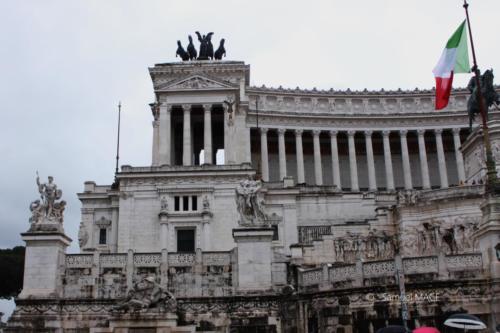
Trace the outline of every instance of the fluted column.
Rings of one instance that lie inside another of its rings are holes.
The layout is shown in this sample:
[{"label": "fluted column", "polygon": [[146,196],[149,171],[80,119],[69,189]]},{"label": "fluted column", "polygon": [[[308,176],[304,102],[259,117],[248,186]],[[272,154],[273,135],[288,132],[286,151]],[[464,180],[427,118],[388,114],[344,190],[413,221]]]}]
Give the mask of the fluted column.
[{"label": "fluted column", "polygon": [[463,156],[461,151],[460,150],[461,145],[460,136],[460,128],[454,128],[453,130],[453,134],[455,153],[456,161],[457,165],[457,169],[459,184],[465,182],[465,174]]},{"label": "fluted column", "polygon": [[386,184],[387,190],[393,190],[395,189],[394,184],[393,169],[392,162],[392,158],[390,144],[390,140],[389,136],[391,132],[386,130],[382,132],[383,138],[384,156],[386,179]]},{"label": "fluted column", "polygon": [[320,130],[313,130],[313,135],[314,157],[315,179],[315,184],[318,185],[323,185],[322,168],[321,158],[320,143],[319,136],[321,132]]},{"label": "fluted column", "polygon": [[284,180],[282,179],[287,176],[286,161],[285,139],[284,134],[285,136],[286,129],[281,128],[277,130],[279,131],[278,132],[279,164],[279,174],[280,180]]},{"label": "fluted column", "polygon": [[430,182],[427,157],[425,143],[425,139],[424,135],[425,133],[425,129],[421,129],[417,130],[418,137],[419,153],[421,171],[422,179],[422,185],[423,189],[430,189]]},{"label": "fluted column", "polygon": [[341,182],[340,171],[339,162],[338,149],[337,136],[338,132],[336,131],[330,131],[331,145],[332,168],[333,182],[334,185],[341,189]]},{"label": "fluted column", "polygon": [[158,158],[158,165],[171,164],[171,106],[164,103],[160,105],[159,128],[159,138],[158,151],[159,149]]},{"label": "fluted column", "polygon": [[350,171],[351,187],[351,191],[359,191],[358,179],[357,166],[356,154],[354,137],[355,133],[355,131],[348,131],[348,142]]},{"label": "fluted column", "polygon": [[295,130],[296,153],[297,169],[297,183],[300,184],[305,183],[304,168],[303,152],[302,137],[303,130],[298,129],[300,130]]},{"label": "fluted column", "polygon": [[408,149],[407,140],[407,130],[400,130],[400,139],[402,155],[403,174],[404,176],[404,185],[405,189],[412,189],[412,184],[411,169],[410,165]]},{"label": "fluted column", "polygon": [[192,149],[191,126],[191,105],[183,105],[183,112],[184,116],[183,121],[183,165],[186,166],[192,165]]},{"label": "fluted column", "polygon": [[435,135],[437,151],[438,159],[438,165],[439,169],[440,179],[441,188],[448,188],[448,179],[447,174],[445,157],[443,145],[442,140],[442,129],[435,129]]},{"label": "fluted column", "polygon": [[261,140],[261,160],[262,176],[262,180],[268,182],[269,180],[269,169],[268,154],[267,135],[268,129],[266,128],[260,128]]},{"label": "fluted column", "polygon": [[204,109],[204,164],[213,164],[212,136],[211,115],[211,105],[207,104],[209,105],[203,105]]},{"label": "fluted column", "polygon": [[158,166],[159,164],[159,141],[160,137],[159,130],[159,121],[160,120],[156,119],[152,122],[153,130],[153,135],[152,156],[152,165],[154,166]]},{"label": "fluted column", "polygon": [[368,130],[364,132],[365,136],[366,151],[367,157],[368,175],[369,185],[369,189],[372,190],[377,190],[376,179],[375,167],[373,151],[372,138],[372,131]]}]

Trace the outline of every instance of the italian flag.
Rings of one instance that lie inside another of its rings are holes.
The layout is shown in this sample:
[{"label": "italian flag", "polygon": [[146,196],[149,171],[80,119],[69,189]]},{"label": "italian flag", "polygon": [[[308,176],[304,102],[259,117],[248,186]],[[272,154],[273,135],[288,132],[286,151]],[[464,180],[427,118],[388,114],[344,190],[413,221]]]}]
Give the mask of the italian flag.
[{"label": "italian flag", "polygon": [[452,86],[453,76],[456,73],[469,73],[470,69],[468,53],[467,40],[466,22],[465,19],[449,39],[445,47],[437,64],[433,70],[436,82],[436,89],[435,108],[438,110],[445,108],[448,104]]}]

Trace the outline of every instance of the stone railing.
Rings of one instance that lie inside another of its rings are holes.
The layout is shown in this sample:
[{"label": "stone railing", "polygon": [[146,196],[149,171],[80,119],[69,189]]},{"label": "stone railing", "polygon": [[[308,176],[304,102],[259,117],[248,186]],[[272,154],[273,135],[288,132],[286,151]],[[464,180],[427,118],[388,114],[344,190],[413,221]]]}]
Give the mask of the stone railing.
[{"label": "stone railing", "polygon": [[298,229],[299,239],[299,243],[304,244],[311,244],[317,240],[321,240],[324,235],[332,235],[332,226],[326,225],[328,226],[299,226]]},{"label": "stone railing", "polygon": [[[395,277],[397,269],[396,260],[384,260],[367,262],[358,261],[356,264],[340,265],[325,264],[320,267],[299,271],[298,284],[299,282],[299,290],[333,289],[393,284],[397,283]],[[483,277],[482,270],[482,255],[478,253],[443,256],[410,257],[402,259],[402,269],[406,277],[406,282],[424,282],[429,280],[429,278],[443,280],[461,278],[479,278]]]},{"label": "stone railing", "polygon": [[466,198],[481,197],[484,193],[485,188],[484,185],[467,185],[463,186],[458,186],[452,187],[445,189],[438,189],[422,191],[418,194],[417,202],[422,201],[434,201],[446,199],[446,200],[455,199]]},{"label": "stone railing", "polygon": [[234,258],[232,252],[165,253],[135,253],[131,251],[129,253],[95,254],[69,254],[65,256],[65,266],[63,278],[64,293],[63,297],[69,299],[79,298],[110,299],[123,298],[135,282],[147,276],[153,276],[157,282],[166,287],[177,296],[199,297],[204,296],[225,296],[232,295],[234,291],[232,277]]},{"label": "stone railing", "polygon": [[251,164],[247,163],[241,163],[243,164],[229,165],[213,165],[209,164],[197,165],[186,166],[174,165],[150,166],[144,167],[135,167],[128,165],[123,165],[121,168],[121,173],[152,172],[162,172],[166,171],[175,172],[198,171],[229,171],[248,170],[252,170]]}]

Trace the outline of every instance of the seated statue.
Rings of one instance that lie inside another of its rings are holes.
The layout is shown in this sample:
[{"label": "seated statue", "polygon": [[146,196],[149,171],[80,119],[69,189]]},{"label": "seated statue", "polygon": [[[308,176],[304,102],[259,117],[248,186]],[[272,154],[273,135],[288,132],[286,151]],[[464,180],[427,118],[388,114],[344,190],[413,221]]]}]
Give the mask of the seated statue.
[{"label": "seated statue", "polygon": [[166,311],[173,312],[176,310],[176,301],[174,296],[169,292],[156,283],[154,277],[150,276],[142,278],[139,282],[134,284],[133,289],[129,291],[128,296],[119,304],[113,310],[129,312],[130,311],[134,311],[147,310],[148,308],[161,307]]}]

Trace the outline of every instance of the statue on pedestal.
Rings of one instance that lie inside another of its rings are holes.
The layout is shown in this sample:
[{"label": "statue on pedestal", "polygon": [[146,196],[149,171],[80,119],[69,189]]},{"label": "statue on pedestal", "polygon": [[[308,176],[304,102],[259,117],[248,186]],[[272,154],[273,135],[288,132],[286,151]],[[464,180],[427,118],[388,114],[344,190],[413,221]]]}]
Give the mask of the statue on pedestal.
[{"label": "statue on pedestal", "polygon": [[139,282],[135,283],[133,287],[129,292],[128,296],[119,304],[113,309],[117,311],[126,311],[124,312],[132,311],[147,310],[148,308],[161,307],[166,311],[175,313],[177,305],[175,297],[172,294],[155,282],[155,278],[151,276],[147,276],[142,278]]},{"label": "statue on pedestal", "polygon": [[[488,108],[492,106],[493,104],[500,105],[500,97],[495,88],[493,81],[494,77],[492,68],[484,72],[484,74],[480,75],[479,80],[481,88],[481,92],[486,110],[486,114],[488,112]],[[469,118],[469,126],[472,130],[472,123],[475,118],[475,114],[480,114],[479,102],[477,92],[477,83],[474,75],[470,80],[467,87],[471,94],[468,101],[467,106]]]},{"label": "statue on pedestal", "polygon": [[58,189],[57,186],[53,181],[53,177],[49,175],[47,183],[41,183],[37,172],[36,182],[41,199],[33,201],[30,205],[30,210],[32,214],[30,221],[32,225],[52,223],[58,223],[62,224],[64,218],[63,214],[65,209],[66,203],[64,200],[58,201],[62,196],[62,190]]},{"label": "statue on pedestal", "polygon": [[239,225],[252,227],[269,225],[268,216],[265,214],[263,206],[263,201],[260,197],[260,193],[262,186],[261,181],[248,179],[241,182],[236,188],[236,198],[237,208],[240,215]]}]

